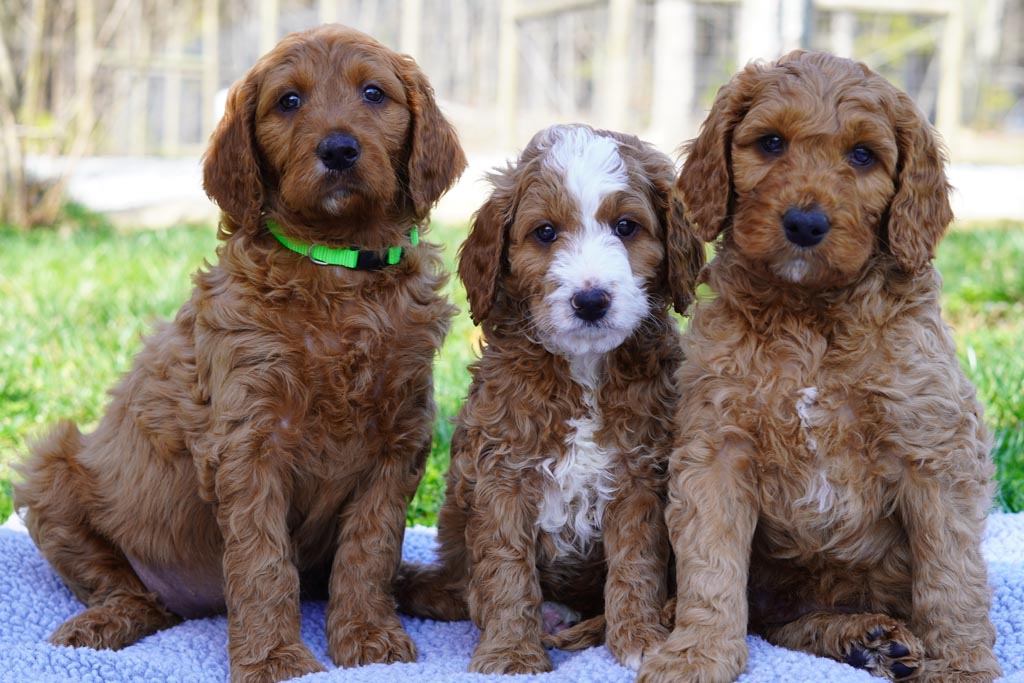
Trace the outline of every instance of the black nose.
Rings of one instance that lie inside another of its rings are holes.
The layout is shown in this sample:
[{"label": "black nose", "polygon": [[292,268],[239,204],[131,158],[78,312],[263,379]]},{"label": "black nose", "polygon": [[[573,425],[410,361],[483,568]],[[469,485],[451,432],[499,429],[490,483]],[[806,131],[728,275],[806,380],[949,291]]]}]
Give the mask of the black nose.
[{"label": "black nose", "polygon": [[782,221],[786,237],[790,242],[802,247],[810,247],[819,244],[830,230],[830,224],[828,216],[822,211],[817,209],[803,210],[792,208],[785,212]]},{"label": "black nose", "polygon": [[611,305],[611,296],[606,290],[594,288],[576,292],[571,299],[571,304],[577,317],[588,322],[594,322],[604,317]]},{"label": "black nose", "polygon": [[338,133],[332,133],[326,137],[318,144],[316,152],[321,161],[328,169],[338,171],[347,169],[354,165],[360,154],[360,147],[358,141],[350,135]]}]

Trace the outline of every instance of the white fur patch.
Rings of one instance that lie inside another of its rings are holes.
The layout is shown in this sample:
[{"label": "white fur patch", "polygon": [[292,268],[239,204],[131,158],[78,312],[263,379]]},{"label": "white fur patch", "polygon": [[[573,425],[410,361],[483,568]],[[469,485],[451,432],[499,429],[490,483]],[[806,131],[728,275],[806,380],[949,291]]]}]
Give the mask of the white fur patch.
[{"label": "white fur patch", "polygon": [[[834,504],[835,492],[826,474],[826,462],[817,461],[818,468],[817,475],[809,482],[807,491],[804,496],[794,501],[798,505],[815,507],[819,513],[824,513]],[[807,446],[812,455],[818,456],[818,444],[811,432],[812,420],[812,414],[818,398],[818,391],[816,387],[807,387],[799,391],[795,407],[804,435]]]},{"label": "white fur patch", "polygon": [[806,275],[809,268],[808,263],[802,258],[794,258],[788,260],[776,269],[777,274],[784,279],[793,283],[798,283],[802,281]]},{"label": "white fur patch", "polygon": [[615,490],[612,453],[596,442],[595,436],[601,425],[593,395],[593,389],[596,378],[596,358],[582,365],[575,365],[572,373],[583,372],[578,380],[584,387],[584,401],[588,408],[587,415],[570,419],[568,423],[572,430],[567,438],[565,451],[561,458],[554,456],[547,458],[537,467],[546,478],[537,523],[540,529],[550,534],[558,555],[584,554],[590,544],[601,538],[603,513]]},{"label": "white fur patch", "polygon": [[613,192],[628,189],[628,177],[624,163],[618,151],[618,143],[612,138],[595,135],[593,131],[585,128],[561,128],[545,160],[546,164],[560,172],[565,180],[567,190],[575,199],[585,220],[595,216],[604,197]]},{"label": "white fur patch", "polygon": [[[555,248],[556,252],[547,276],[554,288],[545,300],[546,314],[541,321],[547,333],[545,342],[551,351],[564,355],[603,353],[615,348],[633,332],[649,311],[649,303],[641,280],[633,275],[625,245],[608,224],[598,221],[597,213],[606,195],[629,188],[628,176],[615,139],[596,135],[586,128],[556,129],[560,134],[553,142],[545,162],[563,176],[566,189],[578,207],[581,222],[577,229],[563,231]],[[604,317],[592,323],[576,317],[571,301],[573,294],[590,289],[603,289],[611,296],[610,307]]]},{"label": "white fur patch", "polygon": [[797,392],[799,397],[794,406],[803,429],[809,450],[816,454],[817,449],[817,445],[816,441],[810,432],[811,422],[811,418],[810,414],[817,400],[818,393],[816,387],[807,387]]}]

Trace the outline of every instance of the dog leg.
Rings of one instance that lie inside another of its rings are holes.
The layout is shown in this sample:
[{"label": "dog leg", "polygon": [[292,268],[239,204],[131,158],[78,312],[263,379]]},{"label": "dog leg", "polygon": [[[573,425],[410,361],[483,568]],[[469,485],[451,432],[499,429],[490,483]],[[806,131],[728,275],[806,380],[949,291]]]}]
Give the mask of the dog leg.
[{"label": "dog leg", "polygon": [[750,455],[745,444],[729,442],[717,447],[710,434],[717,428],[702,424],[698,437],[678,448],[672,456],[669,497],[666,518],[675,555],[678,587],[674,629],[667,640],[645,658],[637,678],[637,683],[665,683],[685,680],[706,683],[733,683],[743,670],[748,654],[745,638],[748,612],[746,592],[750,550],[758,513],[755,493],[749,480]]},{"label": "dog leg", "polygon": [[[1002,674],[993,650],[996,634],[989,617],[991,598],[986,565],[981,554],[980,544],[989,498],[983,480],[961,480],[956,488],[947,485],[940,473],[915,473],[906,476],[900,510],[912,555],[912,611],[909,626],[922,640],[927,659],[922,679],[931,683],[989,683]],[[963,447],[963,457],[967,458],[968,447]]]},{"label": "dog leg", "polygon": [[[224,572],[227,613],[231,683],[271,683],[325,670],[302,641],[300,634],[299,573],[291,558],[292,548],[286,521],[289,503],[287,487],[289,459],[278,454],[263,453],[260,457],[223,458],[215,474],[219,498],[218,520],[224,539]],[[254,446],[237,446],[237,454],[258,454],[261,450]]]},{"label": "dog leg", "polygon": [[480,478],[477,484],[476,503],[470,516],[468,535],[470,539],[471,575],[467,594],[471,616],[482,632],[469,664],[470,672],[493,674],[523,674],[550,671],[553,666],[541,642],[541,615],[542,593],[536,567],[536,504],[525,499],[522,491],[538,491],[539,487],[520,482],[525,472],[510,476],[503,472]]},{"label": "dog leg", "polygon": [[[357,490],[346,506],[341,525],[339,542],[331,573],[327,620],[328,652],[337,665],[347,667],[376,663],[413,662],[417,656],[416,647],[403,628],[395,610],[392,584],[399,566],[405,526],[405,502],[412,494],[419,480],[419,473],[411,482],[408,464],[401,458],[382,457],[382,461],[373,481]],[[352,586],[360,587],[353,593]]]},{"label": "dog leg", "polygon": [[48,438],[36,445],[33,457],[22,472],[24,479],[15,489],[16,507],[28,507],[26,526],[39,549],[79,600],[88,607],[85,611],[69,619],[52,633],[49,641],[56,645],[102,649],[121,649],[152,633],[179,623],[181,619],[163,607],[141,581],[122,552],[90,527],[88,510],[78,497],[96,489],[88,472],[77,461],[83,446],[82,436],[73,422],[65,422],[55,428]]},{"label": "dog leg", "polygon": [[916,679],[920,673],[925,651],[919,639],[899,620],[882,614],[851,614],[820,610],[812,612],[784,625],[762,628],[762,634],[769,642],[784,647],[834,659],[892,681],[908,681]]},{"label": "dog leg", "polygon": [[606,554],[608,559],[608,573],[605,590],[605,613],[607,621],[606,641],[609,649],[619,662],[632,669],[638,669],[645,655],[666,639],[668,632],[660,623],[660,611],[667,598],[666,576],[668,559],[668,534],[665,526],[663,504],[657,492],[641,486],[628,478],[606,511],[604,525]]}]

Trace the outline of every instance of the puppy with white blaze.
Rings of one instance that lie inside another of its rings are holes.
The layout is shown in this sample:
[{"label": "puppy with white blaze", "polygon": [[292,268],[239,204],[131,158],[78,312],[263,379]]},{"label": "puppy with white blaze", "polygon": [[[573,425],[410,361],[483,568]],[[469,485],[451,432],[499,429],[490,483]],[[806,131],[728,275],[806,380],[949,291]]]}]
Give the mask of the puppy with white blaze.
[{"label": "puppy with white blaze", "polygon": [[[536,673],[552,668],[544,643],[569,648],[591,644],[604,628],[609,649],[624,664],[637,669],[645,654],[666,636],[658,615],[665,601],[668,551],[663,515],[666,463],[674,429],[675,373],[682,359],[678,329],[669,309],[686,310],[705,253],[682,223],[682,207],[672,202],[673,164],[669,158],[635,137],[574,125],[550,127],[536,134],[516,162],[490,176],[494,191],[478,212],[460,254],[458,271],[467,291],[473,320],[483,328],[483,351],[471,368],[472,382],[453,435],[446,497],[438,522],[439,564],[402,566],[396,588],[400,608],[418,616],[447,620],[471,618],[482,631],[469,670],[486,673]],[[543,608],[544,600],[559,603],[587,621],[555,635]]]}]

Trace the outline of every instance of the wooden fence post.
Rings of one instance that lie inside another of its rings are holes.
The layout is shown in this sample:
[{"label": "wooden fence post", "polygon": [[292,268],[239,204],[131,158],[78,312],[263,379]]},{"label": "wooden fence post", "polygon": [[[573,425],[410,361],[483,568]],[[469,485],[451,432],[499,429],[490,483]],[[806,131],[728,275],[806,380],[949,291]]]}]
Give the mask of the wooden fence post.
[{"label": "wooden fence post", "polygon": [[203,141],[209,138],[218,122],[222,112],[217,111],[217,95],[219,88],[219,0],[201,0],[202,67],[201,86],[202,93],[201,100],[203,109],[201,137]]},{"label": "wooden fence post", "polygon": [[627,126],[629,101],[625,94],[629,92],[628,84],[630,79],[629,62],[629,41],[632,34],[633,22],[636,6],[636,0],[610,0],[608,15],[607,64],[606,77],[600,80],[602,109],[601,114],[608,128],[619,131]]},{"label": "wooden fence post", "polygon": [[516,12],[517,8],[516,0],[502,0],[501,7],[499,38],[498,90],[498,105],[500,113],[501,143],[506,148],[512,148],[516,142],[517,128],[516,124],[518,103],[518,36]]},{"label": "wooden fence post", "polygon": [[420,43],[422,16],[422,0],[401,0],[401,20],[399,50],[416,58],[420,58]]},{"label": "wooden fence post", "polygon": [[696,88],[696,9],[694,0],[657,0],[655,6],[653,83],[652,89],[649,138],[655,143],[672,148],[685,136],[690,136],[694,131],[693,113]]}]

